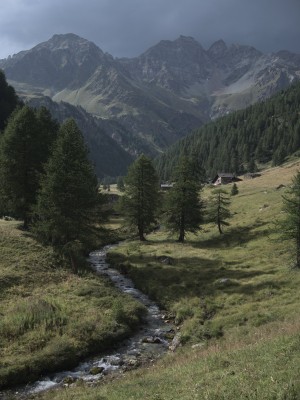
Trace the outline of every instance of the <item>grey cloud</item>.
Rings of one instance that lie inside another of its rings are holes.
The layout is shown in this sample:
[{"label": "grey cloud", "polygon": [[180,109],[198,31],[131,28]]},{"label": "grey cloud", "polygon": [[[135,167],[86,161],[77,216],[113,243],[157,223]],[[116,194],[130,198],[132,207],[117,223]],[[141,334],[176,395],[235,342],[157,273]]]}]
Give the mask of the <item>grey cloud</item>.
[{"label": "grey cloud", "polygon": [[284,49],[300,53],[300,25],[298,21],[300,14],[300,0],[162,0],[87,0],[83,2],[79,0],[4,0],[1,5],[0,26],[0,36],[1,58],[18,50],[29,48],[42,41],[49,39],[53,34],[72,32],[93,41],[104,50],[116,56],[136,56],[162,39],[174,39],[181,34],[195,37],[206,48],[221,37],[228,43],[236,42],[255,46],[259,49],[266,52]]}]

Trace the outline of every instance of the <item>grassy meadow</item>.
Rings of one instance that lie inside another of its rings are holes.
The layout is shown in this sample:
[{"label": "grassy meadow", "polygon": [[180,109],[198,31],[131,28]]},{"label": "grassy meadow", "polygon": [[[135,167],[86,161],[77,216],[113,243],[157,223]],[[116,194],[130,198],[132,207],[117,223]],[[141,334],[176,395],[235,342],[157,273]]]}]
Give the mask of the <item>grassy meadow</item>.
[{"label": "grassy meadow", "polygon": [[[190,235],[184,244],[179,244],[162,229],[147,236],[147,242],[127,241],[110,252],[109,256],[112,263],[132,277],[138,287],[155,299],[177,325],[180,333],[183,346],[170,353],[154,365],[127,373],[122,378],[110,380],[92,387],[87,387],[80,383],[71,388],[55,390],[36,396],[40,399],[81,400],[133,400],[149,399],[153,400],[202,399],[214,400],[243,399],[256,399],[293,400],[300,399],[300,272],[290,268],[292,261],[291,243],[281,240],[274,223],[281,218],[282,197],[296,172],[300,169],[300,161],[294,161],[283,166],[265,170],[260,177],[238,183],[239,194],[232,197],[230,226],[226,228],[224,235],[219,234],[216,225],[204,224],[198,235]],[[203,197],[208,199],[211,188],[204,188]]]},{"label": "grassy meadow", "polygon": [[[0,220],[0,245],[1,251],[0,266],[0,388],[36,379],[43,373],[74,366],[78,361],[89,354],[105,350],[119,340],[130,334],[144,312],[144,308],[130,297],[119,293],[108,280],[96,276],[88,269],[84,269],[78,274],[74,274],[67,265],[61,265],[51,248],[43,247],[36,243],[27,233],[20,230],[17,222]],[[122,312],[122,322],[120,322],[120,312]]]}]

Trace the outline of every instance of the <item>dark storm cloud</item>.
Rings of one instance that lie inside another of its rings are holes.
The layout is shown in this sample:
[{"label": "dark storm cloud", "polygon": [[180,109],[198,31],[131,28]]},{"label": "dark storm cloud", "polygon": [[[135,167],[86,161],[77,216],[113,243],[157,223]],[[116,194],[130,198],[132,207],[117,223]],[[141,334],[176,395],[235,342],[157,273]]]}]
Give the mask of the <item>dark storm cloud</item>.
[{"label": "dark storm cloud", "polygon": [[221,37],[228,43],[235,42],[252,45],[263,51],[269,52],[284,49],[300,53],[300,0],[294,0],[107,0],[2,0],[0,16],[0,58],[23,49],[27,49],[38,43],[49,39],[53,34],[72,32],[93,41],[104,50],[116,56],[136,56],[162,39],[174,39],[181,34],[194,37],[206,48]]}]

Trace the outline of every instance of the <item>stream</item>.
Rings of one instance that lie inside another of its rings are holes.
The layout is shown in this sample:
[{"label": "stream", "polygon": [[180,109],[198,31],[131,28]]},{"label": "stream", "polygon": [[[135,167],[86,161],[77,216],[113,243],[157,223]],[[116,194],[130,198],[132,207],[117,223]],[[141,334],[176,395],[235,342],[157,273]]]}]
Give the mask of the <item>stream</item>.
[{"label": "stream", "polygon": [[149,299],[146,295],[134,287],[132,280],[122,275],[119,271],[110,267],[106,260],[107,253],[114,245],[108,245],[99,250],[90,253],[88,260],[95,273],[109,277],[117,288],[123,292],[128,294],[145,305],[148,311],[143,322],[138,331],[130,338],[122,342],[117,350],[87,359],[72,370],[55,373],[44,377],[32,384],[20,387],[18,389],[0,392],[0,398],[4,400],[13,396],[17,398],[26,398],[27,395],[44,391],[59,386],[67,386],[79,379],[89,382],[94,382],[102,379],[107,375],[113,373],[122,373],[127,370],[133,369],[147,362],[152,362],[166,352],[170,346],[173,338],[173,345],[177,338],[175,326],[167,320],[164,317],[156,304]]}]

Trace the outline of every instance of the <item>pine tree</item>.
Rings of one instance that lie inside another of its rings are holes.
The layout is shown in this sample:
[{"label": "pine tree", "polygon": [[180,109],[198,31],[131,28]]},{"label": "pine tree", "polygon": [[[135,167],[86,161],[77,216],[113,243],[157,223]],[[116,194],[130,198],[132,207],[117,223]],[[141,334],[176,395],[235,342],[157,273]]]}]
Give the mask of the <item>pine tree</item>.
[{"label": "pine tree", "polygon": [[237,195],[239,192],[238,188],[236,183],[234,183],[231,189],[231,196]]},{"label": "pine tree", "polygon": [[125,188],[124,180],[122,176],[120,176],[119,178],[118,176],[117,184],[117,188],[120,192],[124,192]]},{"label": "pine tree", "polygon": [[156,214],[159,202],[159,187],[157,174],[152,164],[151,160],[144,155],[141,155],[129,168],[127,176],[125,178],[125,190],[124,195],[121,200],[121,208],[124,213],[127,225],[136,228],[141,241],[145,241],[145,234],[151,225],[151,224],[156,222]]},{"label": "pine tree", "polygon": [[56,120],[52,118],[50,111],[46,107],[42,107],[35,111],[37,123],[40,134],[39,147],[38,152],[40,157],[41,171],[44,165],[48,159],[51,151],[52,150],[52,146],[55,141],[56,140],[59,128],[59,124]]},{"label": "pine tree", "polygon": [[284,162],[286,155],[286,146],[282,143],[275,151],[273,155],[272,162],[272,166],[276,166],[280,165]]},{"label": "pine tree", "polygon": [[247,164],[247,168],[248,172],[253,173],[258,171],[257,165],[256,164],[254,158],[251,158],[249,162]]},{"label": "pine tree", "polygon": [[91,238],[94,232],[93,227],[97,223],[96,212],[100,197],[98,190],[98,183],[91,164],[88,158],[88,152],[81,133],[74,120],[68,120],[61,127],[51,155],[45,167],[45,174],[41,180],[41,188],[38,195],[37,204],[34,210],[35,220],[33,230],[39,240],[46,244],[50,244],[69,254],[74,265],[74,253],[81,247],[86,250],[89,246]]},{"label": "pine tree", "polygon": [[288,240],[290,245],[291,245],[293,257],[295,258],[294,267],[300,269],[300,172],[298,172],[293,179],[291,188],[287,191],[287,195],[283,196],[283,209],[285,216],[282,221],[277,223],[277,228],[280,234],[280,238],[284,240]]},{"label": "pine tree", "polygon": [[165,221],[167,228],[173,233],[178,234],[178,242],[184,242],[187,232],[191,232],[195,233],[200,227],[202,220],[202,202],[199,194],[201,187],[201,185],[198,174],[193,175],[194,167],[193,163],[188,157],[182,157],[176,170],[174,176],[175,183],[172,189],[166,194],[165,213]]},{"label": "pine tree", "polygon": [[12,115],[2,136],[0,146],[0,169],[1,189],[0,198],[1,208],[15,217],[24,220],[24,228],[27,228],[30,221],[31,208],[35,204],[37,192],[39,185],[40,176],[43,171],[43,166],[48,157],[51,144],[51,138],[50,134],[44,135],[45,124],[43,125],[32,108],[25,106]]},{"label": "pine tree", "polygon": [[208,214],[208,221],[216,223],[218,227],[219,233],[222,234],[223,232],[222,227],[230,225],[226,220],[231,216],[230,212],[228,208],[230,201],[228,194],[225,190],[221,188],[217,188],[212,191],[212,196],[210,197],[207,210]]},{"label": "pine tree", "polygon": [[7,84],[7,82],[4,74],[0,69],[0,130],[1,132],[4,128],[7,122],[9,117],[17,106],[21,104],[17,96],[13,87]]}]

